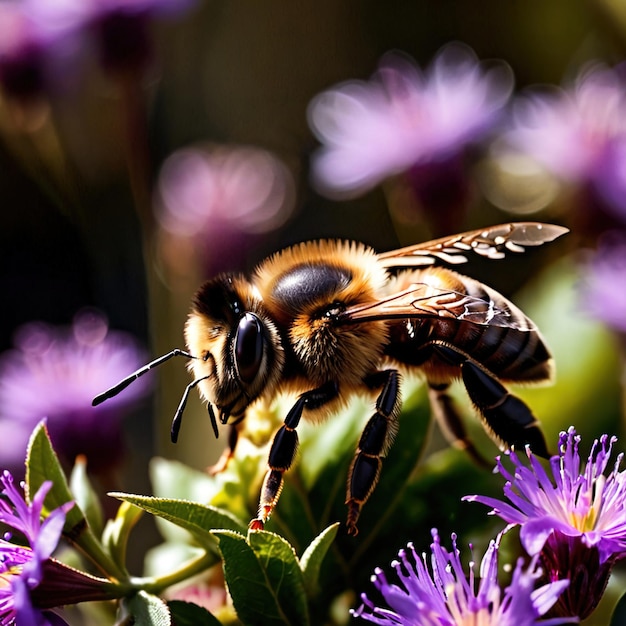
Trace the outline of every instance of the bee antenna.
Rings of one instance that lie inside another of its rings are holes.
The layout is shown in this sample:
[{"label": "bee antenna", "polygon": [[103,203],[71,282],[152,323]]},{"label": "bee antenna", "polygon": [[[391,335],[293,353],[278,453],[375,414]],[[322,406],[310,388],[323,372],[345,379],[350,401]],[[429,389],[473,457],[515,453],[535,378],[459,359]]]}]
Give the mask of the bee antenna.
[{"label": "bee antenna", "polygon": [[217,422],[214,410],[213,409],[213,405],[209,402],[207,405],[208,412],[210,417],[211,423],[216,440],[217,439],[219,438],[219,434]]},{"label": "bee antenna", "polygon": [[137,379],[145,374],[150,370],[154,368],[175,356],[183,356],[187,358],[198,358],[185,351],[179,349],[175,349],[170,352],[158,358],[144,366],[115,385],[106,391],[96,396],[92,402],[92,406],[96,406],[109,399],[117,395]]},{"label": "bee antenna", "polygon": [[[202,381],[211,377],[211,375],[207,375],[193,381],[187,385],[173,419],[171,429],[171,439],[172,443],[177,443],[179,433],[182,422],[182,417],[190,391]],[[214,431],[215,433],[218,427],[214,424]],[[210,408],[210,415],[212,411]]]}]

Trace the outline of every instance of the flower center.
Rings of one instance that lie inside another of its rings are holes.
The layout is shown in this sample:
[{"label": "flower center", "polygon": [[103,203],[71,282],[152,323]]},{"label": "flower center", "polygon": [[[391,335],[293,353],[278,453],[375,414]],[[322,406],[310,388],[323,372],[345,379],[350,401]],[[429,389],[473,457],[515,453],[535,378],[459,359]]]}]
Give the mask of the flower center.
[{"label": "flower center", "polygon": [[13,566],[3,571],[0,572],[0,590],[5,589],[9,589],[11,586],[11,578],[19,575],[21,571],[21,567],[17,566]]},{"label": "flower center", "polygon": [[[449,585],[446,591],[448,608],[455,626],[497,626],[498,615],[500,603],[500,592],[496,589],[486,597],[475,597],[472,592],[469,597],[466,590],[461,584]],[[473,584],[470,584],[473,589]]]},{"label": "flower center", "polygon": [[462,615],[452,611],[456,626],[496,626],[496,622],[494,620],[494,614],[489,608],[484,607],[475,612],[470,613],[466,612]]},{"label": "flower center", "polygon": [[598,476],[590,489],[581,492],[576,499],[576,505],[570,512],[568,516],[568,520],[574,528],[582,532],[586,532],[594,530],[602,507],[602,502],[603,488],[607,478],[603,475]]}]

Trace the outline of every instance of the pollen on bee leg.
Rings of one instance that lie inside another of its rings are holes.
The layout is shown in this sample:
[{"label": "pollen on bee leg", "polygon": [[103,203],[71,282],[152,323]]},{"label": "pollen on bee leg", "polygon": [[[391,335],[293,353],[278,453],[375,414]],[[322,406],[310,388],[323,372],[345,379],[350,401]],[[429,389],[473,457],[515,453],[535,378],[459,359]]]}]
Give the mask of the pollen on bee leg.
[{"label": "pollen on bee leg", "polygon": [[283,486],[283,471],[274,469],[270,469],[266,475],[263,483],[259,505],[258,513],[258,517],[250,522],[249,528],[255,530],[259,530],[263,529],[264,525],[269,519],[279,499]]}]

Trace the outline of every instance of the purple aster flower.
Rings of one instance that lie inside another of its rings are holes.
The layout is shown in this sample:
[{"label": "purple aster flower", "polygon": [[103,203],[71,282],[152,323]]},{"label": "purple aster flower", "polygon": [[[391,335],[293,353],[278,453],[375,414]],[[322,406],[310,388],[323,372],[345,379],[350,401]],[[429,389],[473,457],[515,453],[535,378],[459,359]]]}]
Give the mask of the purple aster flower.
[{"label": "purple aster flower", "polygon": [[626,333],[626,291],[614,287],[622,282],[626,271],[626,233],[619,231],[612,231],[604,235],[600,240],[597,250],[591,253],[590,257],[580,270],[583,276],[581,284],[581,294],[580,299],[585,309],[594,317],[621,333]]},{"label": "purple aster flower", "polygon": [[154,17],[171,16],[182,13],[192,5],[193,0],[15,0],[0,3],[0,78],[7,89],[18,95],[36,95],[61,81],[67,80],[68,70],[81,63],[86,49],[94,45],[106,70],[142,69],[150,59],[152,48],[149,26]]},{"label": "purple aster flower", "polygon": [[10,534],[5,535],[5,539],[0,540],[0,625],[25,624],[53,624],[66,623],[56,616],[42,613],[33,606],[30,593],[42,583],[44,563],[49,559],[56,548],[60,539],[67,511],[74,505],[70,502],[50,512],[46,518],[42,520],[42,509],[45,498],[52,485],[49,481],[44,483],[34,496],[31,503],[27,502],[23,494],[15,487],[12,475],[6,470],[0,478],[4,498],[0,498],[0,522],[21,534],[29,546],[19,546],[9,542]]},{"label": "purple aster flower", "polygon": [[560,434],[559,453],[550,460],[551,477],[530,450],[525,450],[531,466],[524,465],[514,451],[509,454],[515,468],[512,475],[498,457],[496,470],[506,479],[504,494],[511,504],[483,496],[466,496],[466,500],[479,502],[492,507],[491,514],[497,515],[510,524],[520,526],[520,541],[530,556],[539,556],[549,581],[567,577],[571,583],[568,593],[563,595],[556,609],[560,615],[579,615],[581,619],[587,617],[595,608],[602,595],[613,565],[626,555],[626,471],[618,471],[624,454],[618,454],[610,473],[606,473],[616,438],[605,435],[594,441],[586,464],[582,468],[579,450],[580,438],[573,427]]},{"label": "purple aster flower", "polygon": [[564,181],[588,188],[592,193],[592,202],[613,210],[618,215],[626,219],[626,120],[624,113],[626,106],[626,86],[619,70],[595,64],[581,71],[574,84],[564,89],[553,89],[532,93],[515,103],[513,118],[513,128],[507,135],[509,142],[516,148],[530,155]]},{"label": "purple aster flower", "polygon": [[57,94],[71,88],[84,55],[86,41],[83,30],[89,18],[89,2],[84,0],[14,0],[10,2],[0,2],[0,84],[7,95],[22,102],[28,102],[46,94]]},{"label": "purple aster flower", "polygon": [[[236,147],[190,148],[175,152],[165,163],[159,176],[159,192],[160,198],[158,219],[164,230],[174,237],[172,254],[167,255],[175,265],[184,257],[184,248],[199,251],[208,259],[206,270],[212,273],[234,266],[242,260],[241,250],[254,238],[277,229],[287,220],[293,210],[295,186],[290,173],[282,162],[269,152],[256,148],[240,146]],[[180,245],[181,238],[186,244]]]},{"label": "purple aster flower", "polygon": [[452,536],[453,551],[449,552],[441,544],[438,534],[434,529],[429,571],[427,555],[423,554],[421,560],[411,544],[399,553],[399,560],[392,563],[402,586],[390,583],[382,570],[378,568],[372,578],[373,584],[383,597],[389,608],[376,607],[364,593],[361,607],[351,613],[355,616],[379,625],[426,626],[460,626],[480,623],[485,626],[528,626],[536,624],[551,625],[572,623],[577,620],[560,618],[547,620],[540,619],[552,606],[569,582],[561,581],[534,589],[540,574],[536,557],[524,570],[522,558],[518,560],[510,585],[503,592],[498,584],[498,552],[501,535],[491,542],[481,562],[478,582],[475,576],[475,563],[470,561],[468,576],[464,571],[456,544],[456,535]]},{"label": "purple aster flower", "polygon": [[378,72],[369,82],[355,81],[345,83],[317,96],[311,103],[309,109],[310,126],[323,145],[313,159],[313,176],[315,185],[326,194],[343,197],[357,195],[373,187],[389,177],[435,163],[453,162],[469,143],[480,140],[493,125],[511,93],[513,82],[511,71],[503,62],[487,66],[480,64],[470,48],[456,43],[443,47],[427,71],[423,72],[407,58],[391,53],[383,58]]},{"label": "purple aster flower", "polygon": [[91,407],[91,401],[94,396],[117,382],[129,372],[138,368],[145,360],[143,353],[132,338],[124,333],[109,331],[106,321],[100,314],[87,311],[77,315],[71,328],[57,328],[41,323],[32,323],[21,328],[16,335],[15,349],[3,354],[0,360],[0,431],[6,435],[0,442],[0,452],[5,466],[17,467],[24,459],[28,434],[42,418],[46,417],[51,438],[57,451],[71,464],[79,453],[86,455],[91,469],[96,472],[110,468],[120,461],[124,449],[120,422],[129,410],[148,389],[149,381],[139,380],[125,393],[101,406]]},{"label": "purple aster flower", "polygon": [[55,622],[51,621],[38,610],[33,607],[30,597],[30,590],[40,582],[32,578],[26,578],[26,570],[36,558],[32,550],[25,548],[0,540],[0,625],[5,626],[16,626],[20,624],[31,624],[35,626],[57,623],[65,624],[65,621]]},{"label": "purple aster flower", "polygon": [[[67,51],[73,47],[75,40],[66,29],[63,22],[59,23],[53,19],[43,19],[36,7],[36,2],[29,0],[16,1],[10,2],[0,2],[0,80],[4,93],[13,98],[23,101],[28,101],[40,96],[47,91],[58,88],[60,82],[65,82],[65,77],[60,81],[61,74],[55,72]],[[67,75],[66,67],[63,74]],[[58,5],[56,2],[48,5]]]},{"label": "purple aster flower", "polygon": [[16,2],[9,3],[3,2],[0,6],[0,82],[6,94],[20,98],[28,98],[39,94],[43,89],[43,50],[36,34],[34,26],[23,11],[22,5]]}]

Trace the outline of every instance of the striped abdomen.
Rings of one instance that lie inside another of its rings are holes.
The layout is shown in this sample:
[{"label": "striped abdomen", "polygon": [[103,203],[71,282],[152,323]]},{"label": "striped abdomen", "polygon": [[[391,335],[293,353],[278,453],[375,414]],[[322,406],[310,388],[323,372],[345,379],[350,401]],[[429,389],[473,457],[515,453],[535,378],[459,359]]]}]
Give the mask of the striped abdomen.
[{"label": "striped abdomen", "polygon": [[[421,317],[395,321],[390,323],[390,341],[386,352],[389,356],[406,365],[420,366],[429,378],[445,380],[458,376],[458,363],[468,358],[480,364],[501,380],[536,382],[550,379],[552,370],[551,357],[538,330],[522,311],[496,291],[475,280],[452,271],[435,268],[413,273],[412,280],[418,281],[425,280],[431,285],[435,280],[441,289],[447,288],[458,294],[460,301],[465,294],[481,300],[506,315],[497,315],[491,323],[478,324],[448,315],[449,311],[443,311],[441,316]],[[437,346],[445,346],[452,350],[438,350]]]}]

